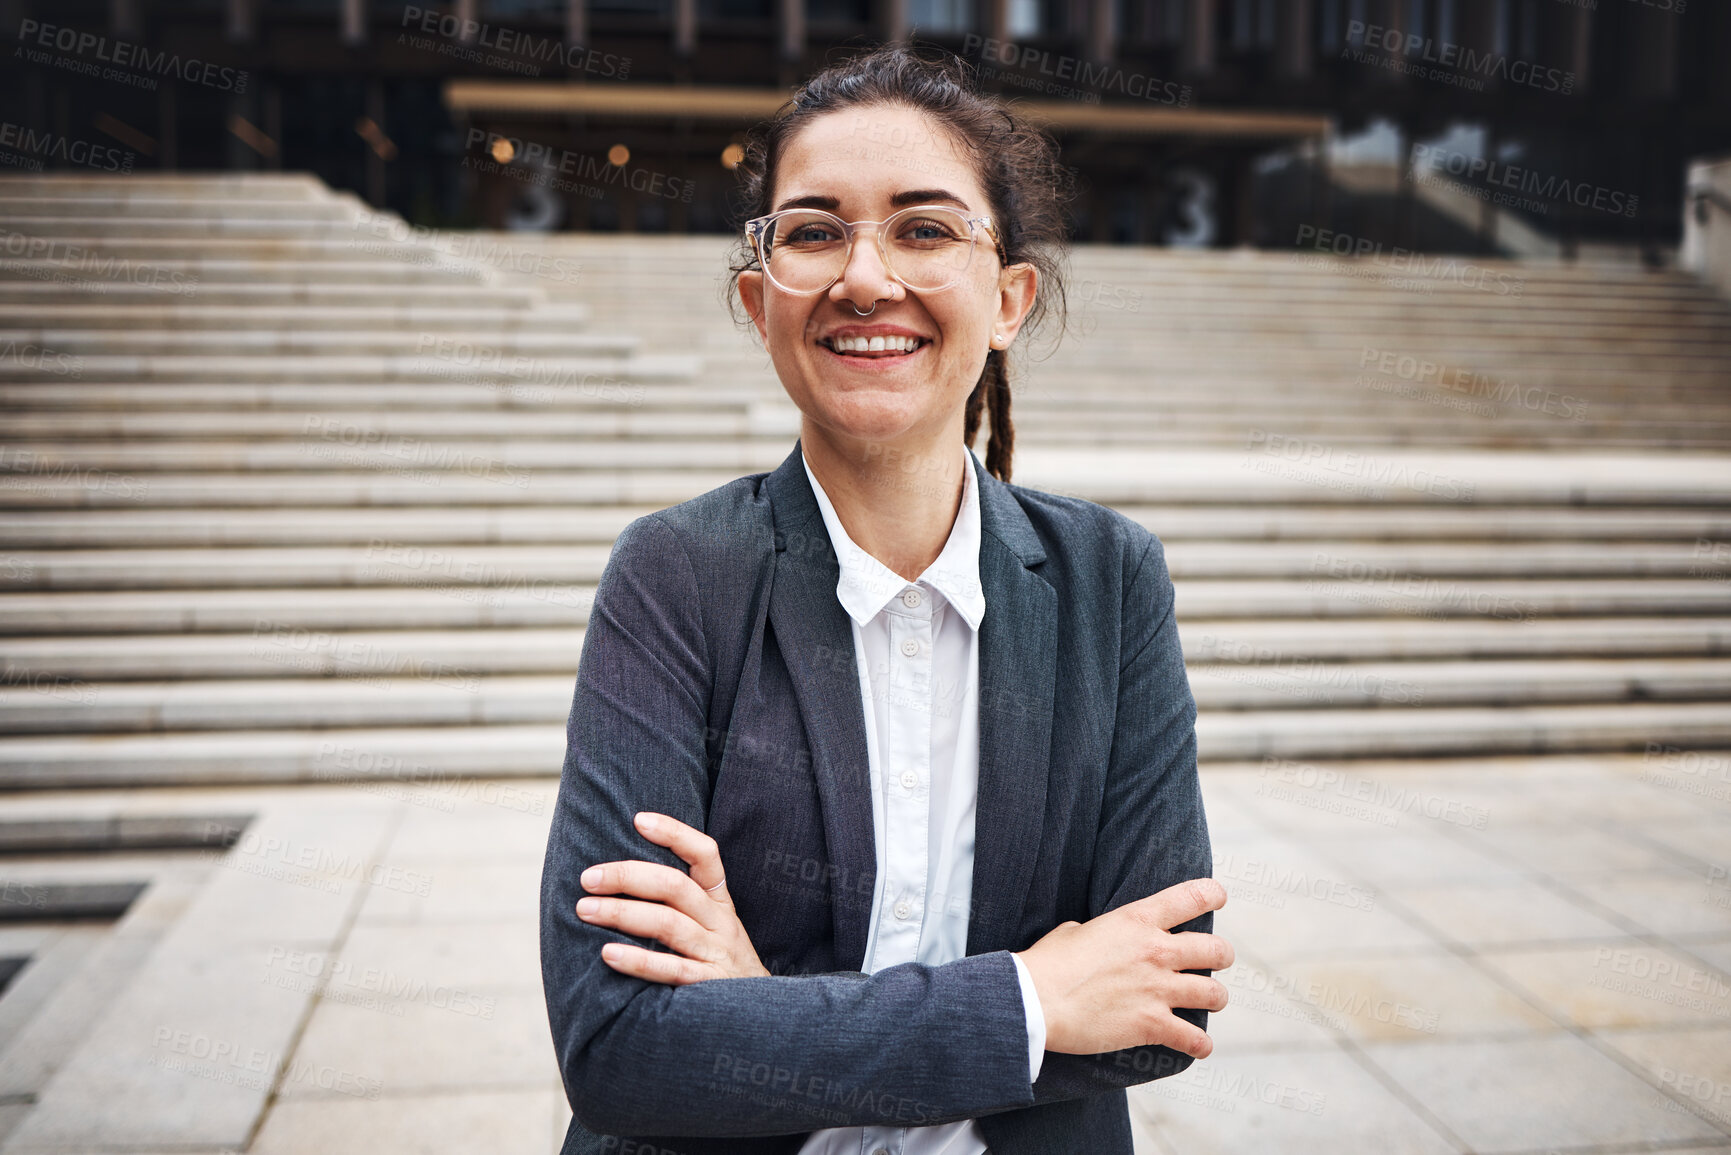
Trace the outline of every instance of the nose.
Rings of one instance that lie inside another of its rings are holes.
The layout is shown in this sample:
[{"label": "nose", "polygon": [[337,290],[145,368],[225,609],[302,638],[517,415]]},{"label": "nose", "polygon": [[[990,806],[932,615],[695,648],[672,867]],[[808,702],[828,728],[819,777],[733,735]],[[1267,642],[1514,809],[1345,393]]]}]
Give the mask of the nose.
[{"label": "nose", "polygon": [[878,224],[870,224],[856,230],[852,249],[842,273],[830,291],[830,297],[836,304],[853,303],[856,312],[866,311],[887,292],[892,298],[898,283],[886,266],[878,242]]}]

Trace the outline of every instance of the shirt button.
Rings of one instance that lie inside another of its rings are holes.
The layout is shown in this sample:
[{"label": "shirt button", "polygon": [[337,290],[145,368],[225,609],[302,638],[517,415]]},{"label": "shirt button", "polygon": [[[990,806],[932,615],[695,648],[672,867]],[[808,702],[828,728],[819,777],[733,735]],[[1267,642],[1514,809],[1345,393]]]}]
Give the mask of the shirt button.
[{"label": "shirt button", "polygon": [[904,772],[901,778],[901,782],[904,787],[910,790],[914,789],[918,781],[916,774],[910,770]]},{"label": "shirt button", "polygon": [[909,658],[917,656],[920,651],[920,644],[918,640],[910,638],[902,642],[900,648],[902,653]]},{"label": "shirt button", "polygon": [[909,608],[916,608],[920,606],[922,602],[922,596],[918,590],[909,587],[900,597],[904,605]]},{"label": "shirt button", "polygon": [[888,1148],[881,1146],[873,1150],[872,1155],[891,1155],[891,1154]]},{"label": "shirt button", "polygon": [[912,910],[911,904],[907,900],[902,900],[895,905],[894,909],[894,913],[897,918],[905,920],[910,917]]}]

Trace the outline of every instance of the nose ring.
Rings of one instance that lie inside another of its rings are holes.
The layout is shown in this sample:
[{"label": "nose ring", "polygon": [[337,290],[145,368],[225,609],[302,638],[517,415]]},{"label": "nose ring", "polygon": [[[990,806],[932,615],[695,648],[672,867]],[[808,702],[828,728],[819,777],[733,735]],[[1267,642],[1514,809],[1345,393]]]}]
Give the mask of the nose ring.
[{"label": "nose ring", "polygon": [[850,303],[857,315],[864,316],[869,315],[874,312],[878,302],[874,302],[872,308],[869,310],[863,311],[858,310],[857,305],[853,305]]}]

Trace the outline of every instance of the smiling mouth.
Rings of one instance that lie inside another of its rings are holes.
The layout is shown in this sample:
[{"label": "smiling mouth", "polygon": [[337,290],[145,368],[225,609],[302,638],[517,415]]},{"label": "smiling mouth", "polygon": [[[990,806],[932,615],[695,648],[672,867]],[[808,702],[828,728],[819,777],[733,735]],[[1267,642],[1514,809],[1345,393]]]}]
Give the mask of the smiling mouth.
[{"label": "smiling mouth", "polygon": [[822,338],[817,343],[835,356],[872,360],[894,359],[913,355],[931,343],[927,338],[874,337],[870,338]]}]

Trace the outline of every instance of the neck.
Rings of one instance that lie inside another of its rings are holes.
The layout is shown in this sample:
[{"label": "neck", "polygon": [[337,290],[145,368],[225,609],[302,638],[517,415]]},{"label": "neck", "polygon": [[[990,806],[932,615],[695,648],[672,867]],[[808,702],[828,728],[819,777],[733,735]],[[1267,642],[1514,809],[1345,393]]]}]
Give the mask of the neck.
[{"label": "neck", "polygon": [[902,439],[893,442],[838,438],[802,419],[800,447],[851,540],[897,575],[913,582],[938,558],[954,525],[964,492],[964,467],[971,468],[958,448],[961,429],[946,427],[935,441]]}]

